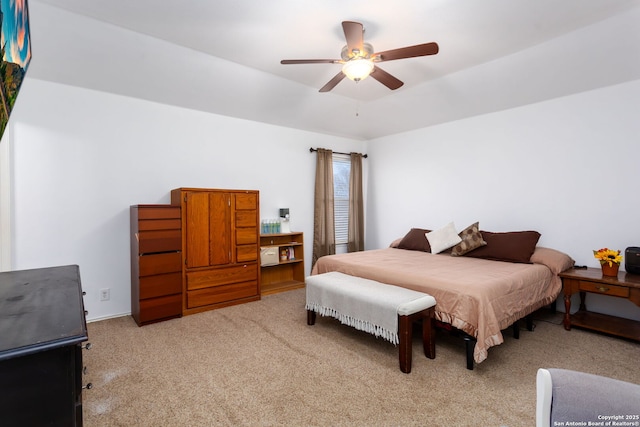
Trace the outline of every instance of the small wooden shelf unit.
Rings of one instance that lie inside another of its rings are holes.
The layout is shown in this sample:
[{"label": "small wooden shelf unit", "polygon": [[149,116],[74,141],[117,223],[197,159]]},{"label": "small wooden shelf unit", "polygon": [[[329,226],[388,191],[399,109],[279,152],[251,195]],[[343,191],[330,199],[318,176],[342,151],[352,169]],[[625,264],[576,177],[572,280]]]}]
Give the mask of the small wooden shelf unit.
[{"label": "small wooden shelf unit", "polygon": [[[278,264],[261,266],[261,295],[267,295],[305,287],[304,255],[303,232],[293,232],[289,233],[260,234],[260,247],[277,247],[278,259]],[[282,250],[286,251],[293,248],[294,258],[283,260],[280,259],[280,254]]]}]

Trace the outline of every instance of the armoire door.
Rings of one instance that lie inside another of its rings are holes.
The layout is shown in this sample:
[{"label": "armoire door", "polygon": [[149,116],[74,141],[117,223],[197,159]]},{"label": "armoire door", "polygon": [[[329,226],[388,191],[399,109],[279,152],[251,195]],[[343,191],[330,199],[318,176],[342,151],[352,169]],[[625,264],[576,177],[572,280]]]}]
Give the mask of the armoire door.
[{"label": "armoire door", "polygon": [[230,193],[218,192],[209,192],[209,215],[210,221],[209,226],[210,254],[209,264],[212,266],[224,265],[232,262],[231,257],[231,197]]},{"label": "armoire door", "polygon": [[230,264],[231,259],[230,193],[205,191],[201,192],[194,191],[187,193],[185,214],[186,222],[186,264],[187,268],[205,267]]},{"label": "armoire door", "polygon": [[204,267],[209,266],[209,194],[206,192],[188,192],[186,195],[186,200],[184,212],[186,229],[186,251],[185,256],[187,268]]}]

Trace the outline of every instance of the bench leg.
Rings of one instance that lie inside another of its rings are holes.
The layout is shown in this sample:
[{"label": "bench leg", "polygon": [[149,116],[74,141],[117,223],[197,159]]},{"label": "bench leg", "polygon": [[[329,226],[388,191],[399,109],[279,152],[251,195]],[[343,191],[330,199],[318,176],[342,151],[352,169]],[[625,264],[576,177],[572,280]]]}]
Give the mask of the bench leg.
[{"label": "bench leg", "polygon": [[307,324],[310,325],[314,325],[316,320],[316,312],[312,310],[307,310]]},{"label": "bench leg", "polygon": [[401,371],[407,374],[411,372],[412,356],[412,325],[413,323],[410,316],[398,316],[399,349],[399,362]]},{"label": "bench leg", "polygon": [[417,320],[422,320],[422,332],[423,350],[426,357],[431,359],[435,359],[435,321],[433,321],[434,312],[434,308],[432,307],[407,316],[398,316],[399,352],[399,358],[400,368],[403,373],[411,373],[412,355],[412,334],[413,322]]},{"label": "bench leg", "polygon": [[430,308],[424,312],[423,323],[422,328],[423,336],[422,334],[424,354],[427,358],[434,359],[435,357],[435,321],[433,321],[434,309]]}]

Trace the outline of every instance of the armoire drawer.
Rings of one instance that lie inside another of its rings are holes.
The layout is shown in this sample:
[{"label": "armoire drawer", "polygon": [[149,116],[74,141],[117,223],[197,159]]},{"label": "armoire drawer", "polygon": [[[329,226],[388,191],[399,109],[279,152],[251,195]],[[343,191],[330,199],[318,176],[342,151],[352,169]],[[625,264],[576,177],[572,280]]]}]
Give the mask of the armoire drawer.
[{"label": "armoire drawer", "polygon": [[255,228],[257,225],[257,214],[256,210],[245,210],[243,211],[236,211],[235,223],[236,227],[251,227]]},{"label": "armoire drawer", "polygon": [[182,291],[182,275],[180,271],[177,272],[143,277],[139,278],[140,288],[140,292],[139,299],[145,299],[174,294],[180,294]]},{"label": "armoire drawer", "polygon": [[231,301],[239,299],[246,298],[258,295],[258,286],[257,281],[244,282],[218,286],[190,291],[187,292],[187,308],[194,308],[207,305]]},{"label": "armoire drawer", "polygon": [[148,276],[176,272],[181,272],[181,253],[177,252],[172,252],[170,253],[164,253],[139,256],[138,258],[139,266],[139,276]]},{"label": "armoire drawer", "polygon": [[193,290],[219,286],[229,284],[257,280],[258,275],[257,264],[246,264],[235,266],[211,269],[200,271],[194,271],[186,273],[187,290]]},{"label": "armoire drawer", "polygon": [[237,246],[236,251],[236,258],[238,262],[242,262],[257,261],[258,253],[258,249],[257,245],[243,245],[241,246]]},{"label": "armoire drawer", "polygon": [[257,193],[239,193],[235,195],[235,210],[255,210],[258,205],[257,198]]},{"label": "armoire drawer", "polygon": [[256,227],[251,228],[236,228],[236,244],[239,245],[253,244],[257,244],[258,240],[258,235]]}]

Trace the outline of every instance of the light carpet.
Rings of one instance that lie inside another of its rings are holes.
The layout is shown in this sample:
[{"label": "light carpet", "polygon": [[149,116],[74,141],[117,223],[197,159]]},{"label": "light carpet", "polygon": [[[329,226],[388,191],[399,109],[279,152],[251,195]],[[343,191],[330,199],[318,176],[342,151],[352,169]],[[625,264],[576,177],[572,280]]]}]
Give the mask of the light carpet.
[{"label": "light carpet", "polygon": [[86,426],[474,426],[535,426],[535,381],[537,369],[553,367],[578,370],[640,384],[640,371],[637,367],[640,354],[640,344],[577,329],[565,331],[561,324],[561,315],[542,311],[536,313],[535,332],[522,331],[518,341],[505,331],[505,343],[490,350],[488,359],[471,370],[466,370],[463,340],[438,332],[435,360],[423,356],[419,327],[414,330],[412,373],[406,375],[398,369],[398,348],[386,341],[344,325],[332,318],[318,317],[315,326],[306,325],[305,290],[301,289],[265,297],[261,300],[140,327],[128,316],[88,324],[91,347],[84,355],[87,372],[82,382],[93,382],[93,389],[83,391],[84,422]]}]

